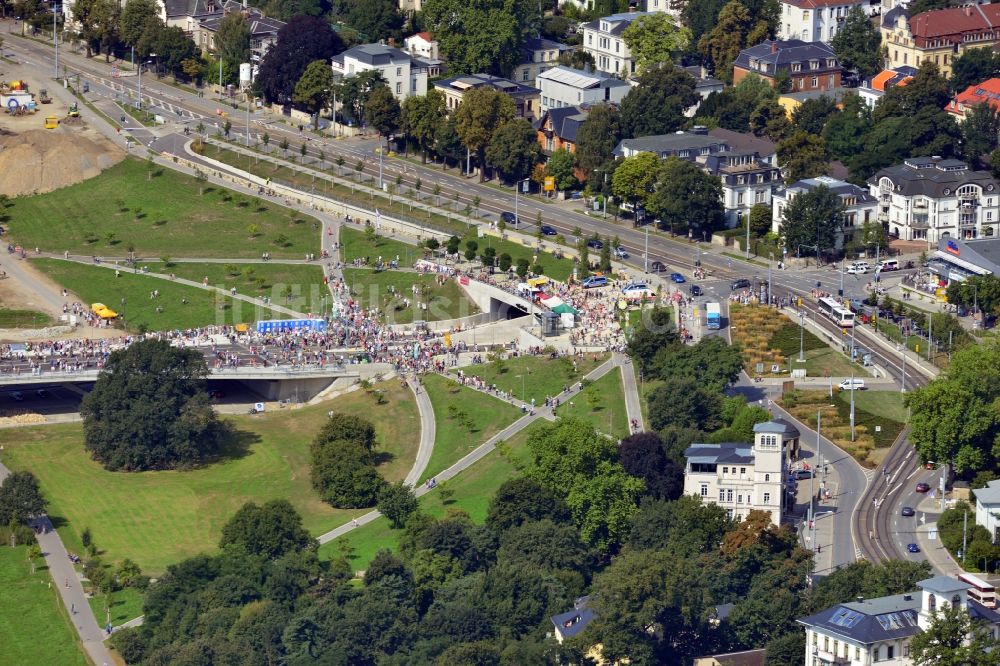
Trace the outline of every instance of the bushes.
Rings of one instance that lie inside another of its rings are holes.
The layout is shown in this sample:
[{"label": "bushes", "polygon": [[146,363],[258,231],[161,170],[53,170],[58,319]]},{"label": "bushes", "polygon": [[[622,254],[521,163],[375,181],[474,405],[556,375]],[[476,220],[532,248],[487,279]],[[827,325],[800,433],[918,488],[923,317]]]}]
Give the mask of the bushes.
[{"label": "bushes", "polygon": [[335,412],[323,427],[312,444],[310,450],[312,461],[312,485],[322,499],[337,508],[360,508],[373,506],[384,482],[376,470],[374,425],[363,418]]}]

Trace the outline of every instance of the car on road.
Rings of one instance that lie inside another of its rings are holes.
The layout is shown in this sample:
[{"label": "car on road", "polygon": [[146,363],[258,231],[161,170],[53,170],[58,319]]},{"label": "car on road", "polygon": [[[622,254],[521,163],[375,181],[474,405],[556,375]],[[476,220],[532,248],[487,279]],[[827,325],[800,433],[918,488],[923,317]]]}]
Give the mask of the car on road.
[{"label": "car on road", "polygon": [[614,248],[613,253],[616,259],[626,259],[630,256],[628,252],[623,247],[619,246]]},{"label": "car on road", "polygon": [[865,390],[866,387],[863,379],[856,378],[852,379],[844,379],[838,386],[841,391],[855,390]]},{"label": "car on road", "polygon": [[217,400],[221,399],[225,397],[225,393],[220,390],[211,390],[210,393],[210,397]]},{"label": "car on road", "polygon": [[659,261],[654,261],[649,264],[649,270],[655,273],[666,272],[667,266],[663,262]]},{"label": "car on road", "polygon": [[906,547],[908,552],[911,553],[917,553],[921,552],[919,546],[915,543],[909,543]]},{"label": "car on road", "polygon": [[10,393],[11,400],[12,399],[19,402],[24,400],[24,396],[22,392],[18,391],[14,391]]},{"label": "car on road", "polygon": [[558,234],[557,230],[553,227],[549,225],[542,225],[541,229],[541,233],[546,236],[555,236]]},{"label": "car on road", "polygon": [[586,289],[606,286],[608,283],[608,279],[604,276],[591,276],[584,279],[581,283],[582,287]]},{"label": "car on road", "polygon": [[751,280],[744,278],[734,280],[731,284],[731,290],[734,291],[741,289],[748,289],[752,287]]},{"label": "car on road", "polygon": [[517,225],[517,218],[513,212],[505,211],[500,213],[500,217],[503,222],[508,225]]},{"label": "car on road", "polygon": [[798,480],[812,478],[813,474],[812,470],[801,469],[794,472],[794,478]]},{"label": "car on road", "polygon": [[689,287],[689,291],[692,297],[696,297],[701,296],[703,292],[702,288],[698,285],[693,284]]},{"label": "car on road", "polygon": [[602,241],[596,238],[592,238],[587,240],[587,248],[594,249],[598,250],[603,249],[604,245]]},{"label": "car on road", "polygon": [[905,517],[911,517],[915,515],[915,511],[912,507],[904,506],[901,510],[901,515]]},{"label": "car on road", "polygon": [[45,389],[39,389],[35,391],[38,398],[46,399],[50,397],[50,393]]},{"label": "car on road", "polygon": [[921,482],[916,484],[915,490],[919,493],[926,493],[930,491],[930,485],[925,482]]},{"label": "car on road", "polygon": [[871,269],[870,265],[866,262],[855,262],[847,268],[847,273],[857,275],[864,274],[868,273]]},{"label": "car on road", "polygon": [[685,278],[681,274],[677,272],[670,273],[670,279],[675,283],[681,284],[686,282]]}]

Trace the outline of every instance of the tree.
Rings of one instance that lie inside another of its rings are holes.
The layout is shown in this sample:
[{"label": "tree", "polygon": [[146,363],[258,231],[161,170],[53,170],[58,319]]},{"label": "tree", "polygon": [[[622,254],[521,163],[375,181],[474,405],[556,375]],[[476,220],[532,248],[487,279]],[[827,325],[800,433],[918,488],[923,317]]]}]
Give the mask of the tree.
[{"label": "tree", "polygon": [[[659,168],[653,192],[646,201],[647,210],[658,219],[660,228],[669,229],[676,233],[693,232],[695,237],[700,237],[704,231],[710,233],[723,227],[725,218],[722,202],[722,186],[718,177],[705,172],[693,162],[669,156]],[[618,179],[619,169],[614,176]]]},{"label": "tree", "polygon": [[641,75],[650,69],[672,64],[673,57],[688,47],[691,37],[689,28],[678,26],[673,17],[665,13],[654,13],[649,15],[641,16],[632,22],[622,34],[622,38],[629,49],[636,66],[637,73]]},{"label": "tree", "polygon": [[351,0],[348,2],[347,23],[354,29],[367,36],[369,42],[375,42],[392,38],[399,40],[402,36],[400,32],[404,22],[404,17],[394,0]]},{"label": "tree", "polygon": [[639,203],[646,204],[653,192],[657,177],[660,170],[660,160],[654,153],[642,152],[622,160],[616,169],[612,178],[612,190],[615,195],[625,199],[634,206]]},{"label": "tree", "polygon": [[689,428],[700,428],[706,430],[713,430],[721,426],[721,398],[719,394],[703,387],[700,381],[695,379],[670,377],[649,393],[647,400],[650,423],[654,430],[661,430],[668,427]]},{"label": "tree", "polygon": [[779,233],[783,240],[786,250],[790,253],[798,253],[799,247],[803,245],[818,246],[817,252],[833,248],[835,233],[843,226],[843,204],[839,196],[824,185],[820,185],[794,197],[784,209],[779,229]]},{"label": "tree", "polygon": [[961,126],[963,138],[963,147],[966,158],[974,168],[979,167],[985,167],[988,157],[1000,144],[1000,112],[992,105],[986,102],[982,102],[972,107]]},{"label": "tree", "polygon": [[82,400],[81,413],[84,420],[85,446],[94,458],[110,471],[136,471],[174,468],[199,462],[218,452],[226,430],[216,417],[206,389],[207,365],[200,349],[174,347],[164,340],[143,340],[111,353],[92,390]]},{"label": "tree", "polygon": [[262,94],[268,103],[286,104],[292,101],[295,86],[310,63],[319,60],[327,60],[343,50],[343,44],[328,22],[313,16],[297,15],[292,18],[279,30],[276,43],[268,50],[261,63],[258,75],[256,80]]},{"label": "tree", "polygon": [[947,291],[948,302],[965,306],[970,309],[977,307],[986,313],[1000,314],[1000,278],[994,275],[968,276],[963,282],[953,281],[949,284]]},{"label": "tree", "polygon": [[472,3],[461,0],[429,0],[423,4],[422,19],[440,44],[441,50],[449,63],[449,70],[455,74],[469,74],[482,72],[502,76],[509,76],[520,57],[520,48],[526,38],[534,35],[539,18],[538,4],[530,0],[482,0]]},{"label": "tree", "polygon": [[31,519],[45,513],[46,502],[39,488],[36,477],[30,471],[17,471],[6,477],[0,485],[0,525],[6,526],[12,523],[26,523]]},{"label": "tree", "polygon": [[586,120],[582,123],[577,132],[577,139],[575,153],[576,163],[588,180],[596,170],[613,159],[613,151],[621,138],[619,116],[617,107],[606,104],[598,104],[591,108]]},{"label": "tree", "polygon": [[847,160],[860,153],[864,150],[864,141],[865,133],[871,128],[871,110],[865,102],[855,93],[849,93],[842,98],[842,111],[829,116],[823,128],[822,137],[831,156],[842,161]]},{"label": "tree", "polygon": [[160,66],[176,76],[181,78],[184,74],[183,62],[197,56],[197,47],[180,26],[170,26],[159,30],[153,43],[153,52],[158,53],[157,60]]},{"label": "tree", "polygon": [[348,110],[352,118],[360,124],[365,121],[365,109],[371,95],[376,88],[387,86],[386,82],[380,70],[367,70],[354,75],[345,77],[337,87],[337,97],[342,106],[342,110]]},{"label": "tree", "polygon": [[117,32],[118,4],[109,0],[84,0],[80,2],[75,2],[72,7],[73,17],[80,29],[80,35],[86,45],[86,57],[91,57],[96,47],[98,54],[102,46]]},{"label": "tree", "polygon": [[516,118],[501,125],[492,136],[486,151],[486,159],[498,172],[502,180],[507,183],[516,182],[528,176],[533,166],[541,157],[541,150],[537,140],[537,132],[528,120],[521,118]]},{"label": "tree", "polygon": [[837,103],[831,98],[823,95],[819,97],[806,100],[793,112],[792,121],[798,130],[815,135],[821,135],[828,120],[838,112]]},{"label": "tree", "polygon": [[911,655],[915,666],[988,666],[996,663],[996,655],[992,651],[1000,649],[1000,642],[994,637],[991,629],[981,620],[973,618],[968,609],[959,605],[942,604],[932,618],[928,627],[914,636],[911,641]]},{"label": "tree", "polygon": [[401,109],[399,103],[387,85],[381,85],[374,88],[368,98],[365,108],[365,119],[368,126],[372,127],[382,136],[386,138],[388,148],[389,137],[401,127]]},{"label": "tree", "polygon": [[836,56],[844,67],[857,73],[859,79],[867,79],[880,71],[882,67],[881,38],[880,34],[865,11],[859,6],[853,6],[848,12],[841,27],[830,41]]},{"label": "tree", "polygon": [[509,529],[500,536],[497,557],[498,562],[529,565],[541,571],[550,572],[561,570],[575,571],[586,577],[591,565],[590,552],[582,541],[575,527],[569,524],[557,523],[547,517],[536,521],[527,522]]},{"label": "tree", "polygon": [[[595,66],[595,59],[591,54],[581,49],[572,49],[561,52],[559,56],[558,63],[576,69],[583,69],[588,66],[592,68]],[[553,17],[557,19],[562,17]]]},{"label": "tree", "polygon": [[757,136],[764,136],[774,141],[780,141],[786,137],[792,128],[785,109],[775,99],[760,103],[751,113],[749,119],[749,125],[752,132]]},{"label": "tree", "polygon": [[647,494],[656,499],[675,500],[683,494],[683,467],[675,464],[666,456],[661,438],[654,432],[635,434],[623,439],[619,446],[619,457],[621,465],[626,472],[644,480]]},{"label": "tree", "polygon": [[938,379],[908,394],[904,400],[912,413],[910,424],[912,428],[910,438],[921,459],[951,462],[955,470],[959,474],[984,468],[987,454],[990,450],[997,424],[997,415],[994,409],[977,396],[973,390],[954,379],[945,377]]},{"label": "tree", "polygon": [[640,371],[648,374],[651,370],[653,359],[661,348],[676,345],[680,339],[673,322],[672,311],[668,308],[655,308],[648,311],[648,316],[645,315],[628,340],[628,354],[639,363]]},{"label": "tree", "polygon": [[742,369],[742,357],[738,348],[727,344],[724,339],[713,336],[704,338],[694,345],[681,345],[675,344],[661,348],[653,358],[650,371],[651,378],[687,378],[697,380],[703,387],[714,391],[723,392],[737,380]]},{"label": "tree", "polygon": [[555,185],[558,190],[565,190],[570,188],[578,183],[574,171],[574,154],[563,148],[553,152],[549,157],[546,166],[548,174],[555,178]]},{"label": "tree", "polygon": [[418,509],[418,502],[412,488],[403,482],[398,482],[393,484],[385,484],[378,494],[377,509],[387,518],[394,529],[399,529],[405,526],[406,522]]},{"label": "tree", "polygon": [[312,485],[324,500],[337,508],[352,508],[372,506],[383,483],[375,468],[374,454],[375,442],[374,427],[365,419],[335,412],[324,425],[312,443],[310,449],[312,464]]},{"label": "tree", "polygon": [[242,63],[249,63],[251,51],[251,33],[249,23],[241,12],[229,12],[221,19],[215,38],[215,48],[224,66],[228,67],[230,72],[238,72],[238,66]]},{"label": "tree", "polygon": [[911,16],[915,16],[919,13],[941,9],[949,8],[953,6],[951,0],[915,0],[912,4],[908,6],[908,12]]},{"label": "tree", "polygon": [[334,84],[333,70],[325,60],[316,60],[309,64],[296,84],[293,95],[294,102],[313,116],[314,122],[314,128],[318,129],[320,114],[329,102],[330,94]]},{"label": "tree", "polygon": [[709,32],[701,37],[698,43],[698,50],[710,63],[716,77],[730,84],[733,78],[732,67],[741,50],[747,47],[758,43],[768,36],[769,30],[766,20],[759,20],[750,14],[746,6],[737,0],[733,0],[722,8],[714,28]]},{"label": "tree", "polygon": [[978,84],[996,75],[1000,70],[1000,60],[990,47],[984,48],[971,48],[964,51],[952,60],[951,77],[949,81],[950,88],[953,93],[960,93],[970,86]]},{"label": "tree", "polygon": [[139,41],[145,29],[149,19],[158,19],[157,3],[153,0],[127,0],[122,10],[120,18],[120,34],[124,43],[134,47]]},{"label": "tree", "polygon": [[628,138],[671,133],[683,127],[685,122],[684,111],[698,102],[700,97],[695,93],[695,79],[685,71],[669,64],[647,70],[639,77],[638,86],[632,88],[622,101],[620,112],[621,135]]},{"label": "tree", "polygon": [[764,236],[771,231],[772,225],[772,208],[767,204],[756,204],[750,209],[749,218],[750,231],[753,236],[760,238]]},{"label": "tree", "polygon": [[308,531],[303,527],[301,517],[287,500],[277,499],[261,505],[251,502],[245,503],[222,529],[220,548],[237,547],[249,554],[259,556],[269,560],[277,560],[289,553],[317,547],[316,543],[309,535]]},{"label": "tree", "polygon": [[558,523],[567,521],[571,518],[568,508],[563,500],[556,492],[533,479],[525,477],[515,477],[504,482],[494,495],[490,503],[485,524],[498,535],[504,531],[524,523],[548,519]]},{"label": "tree", "polygon": [[485,169],[483,168],[486,150],[499,128],[514,118],[515,109],[513,101],[508,95],[489,87],[480,87],[467,91],[463,97],[463,102],[453,114],[456,120],[455,129],[463,146],[476,153],[480,169],[480,181],[485,181]]},{"label": "tree", "polygon": [[805,178],[809,178],[825,174],[828,167],[829,156],[822,138],[801,131],[797,131],[789,137],[778,143],[777,150],[778,161],[784,173],[786,182],[793,183]]},{"label": "tree", "polygon": [[431,90],[424,96],[409,96],[404,100],[401,110],[403,132],[414,139],[420,147],[422,163],[426,163],[427,152],[434,149],[436,137],[445,119],[447,111],[443,94],[435,88]]}]

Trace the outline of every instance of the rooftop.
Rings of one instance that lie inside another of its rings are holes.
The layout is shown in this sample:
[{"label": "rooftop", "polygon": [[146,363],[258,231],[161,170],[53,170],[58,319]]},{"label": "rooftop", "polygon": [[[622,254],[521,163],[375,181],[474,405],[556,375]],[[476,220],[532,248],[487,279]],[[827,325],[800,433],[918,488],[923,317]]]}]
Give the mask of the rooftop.
[{"label": "rooftop", "polygon": [[920,632],[917,618],[922,597],[916,592],[897,595],[836,605],[811,616],[797,620],[803,625],[820,629],[828,634],[837,635],[865,644],[907,637]]},{"label": "rooftop", "polygon": [[973,490],[977,502],[984,504],[1000,504],[1000,480],[995,480],[987,483],[986,487],[975,489]]},{"label": "rooftop", "polygon": [[589,607],[589,597],[581,597],[574,602],[574,609],[551,617],[550,619],[557,631],[565,638],[569,638],[582,632],[591,621],[596,618],[596,614]]},{"label": "rooftop", "polygon": [[800,432],[797,428],[787,421],[778,419],[773,421],[758,423],[753,426],[753,433],[775,433],[794,438],[800,436]]},{"label": "rooftop", "polygon": [[624,156],[627,149],[630,153],[637,152],[652,152],[658,155],[670,154],[682,150],[698,150],[707,149],[711,152],[720,152],[729,148],[728,144],[723,140],[707,134],[688,132],[678,132],[673,134],[655,135],[622,140],[612,152],[617,156]]},{"label": "rooftop", "polygon": [[352,58],[360,62],[374,66],[408,62],[412,61],[413,57],[400,49],[377,43],[371,43],[354,46],[335,56],[332,60],[342,65],[347,58]]},{"label": "rooftop", "polygon": [[841,196],[855,196],[859,202],[874,201],[874,198],[867,189],[829,176],[819,176],[814,178],[804,179],[788,185],[785,189],[789,191],[800,191],[809,190],[821,186],[825,186],[833,192]]},{"label": "rooftop", "polygon": [[725,143],[735,150],[756,153],[763,158],[768,158],[776,153],[776,143],[767,138],[755,136],[751,133],[719,128],[708,129],[708,135]]},{"label": "rooftop", "polygon": [[564,65],[560,65],[549,69],[539,74],[536,80],[541,79],[550,80],[581,89],[588,89],[602,87],[631,87],[627,82],[602,73],[572,68]]},{"label": "rooftop", "polygon": [[698,464],[721,464],[725,463],[732,464],[752,464],[754,460],[752,445],[743,443],[700,444],[695,442],[683,452],[689,463]]},{"label": "rooftop", "polygon": [[970,585],[952,577],[939,575],[916,583],[920,589],[944,595],[971,589]]},{"label": "rooftop", "polygon": [[1000,27],[1000,5],[995,4],[981,5],[977,4],[923,12],[909,18],[910,31],[915,40],[955,37],[970,33],[991,32]]},{"label": "rooftop", "polygon": [[633,21],[642,16],[650,16],[658,12],[625,12],[602,17],[585,24],[583,28],[599,31],[602,22],[611,24],[608,33],[614,35],[620,35]]},{"label": "rooftop", "polygon": [[523,94],[535,94],[541,92],[536,88],[520,84],[503,78],[483,73],[479,73],[438,80],[434,84],[436,88],[452,90],[463,93],[469,89],[488,86],[510,95]]},{"label": "rooftop", "polygon": [[548,109],[537,122],[537,127],[541,128],[545,123],[545,118],[549,117],[549,124],[554,135],[567,142],[575,143],[579,127],[588,117],[589,111],[582,107],[560,107]]},{"label": "rooftop", "polygon": [[881,179],[886,178],[891,182],[895,192],[905,196],[920,195],[936,198],[951,196],[963,185],[974,184],[990,192],[995,191],[998,183],[989,172],[969,170],[967,164],[958,160],[935,157],[915,157],[907,159],[904,163],[880,170],[867,181],[871,185],[878,185]]}]

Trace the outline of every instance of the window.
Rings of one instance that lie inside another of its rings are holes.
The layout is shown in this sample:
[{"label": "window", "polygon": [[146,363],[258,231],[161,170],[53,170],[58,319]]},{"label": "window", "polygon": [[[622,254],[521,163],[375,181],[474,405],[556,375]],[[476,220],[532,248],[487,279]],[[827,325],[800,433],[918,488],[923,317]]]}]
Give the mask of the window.
[{"label": "window", "polygon": [[765,505],[769,505],[770,503],[770,493],[766,492],[764,493],[763,494],[763,504]]},{"label": "window", "polygon": [[854,660],[859,662],[861,658],[861,654],[860,647],[855,646],[855,653]]},{"label": "window", "polygon": [[832,653],[835,657],[836,656],[839,646],[839,641],[834,639],[833,644],[833,648]]},{"label": "window", "polygon": [[881,647],[876,645],[873,649],[872,657],[873,655],[873,661],[880,661],[881,659]]},{"label": "window", "polygon": [[526,67],[522,72],[522,81],[528,81],[529,75],[529,71]]},{"label": "window", "polygon": [[828,636],[824,636],[823,646],[823,650],[826,652],[830,651],[829,650],[829,638]]},{"label": "window", "polygon": [[719,491],[719,502],[724,502],[724,491],[725,490],[721,489]]},{"label": "window", "polygon": [[401,67],[397,67],[396,71],[396,75],[397,77],[402,75],[402,69]]},{"label": "window", "polygon": [[811,79],[811,85],[814,89],[818,87],[818,77],[814,76]]},{"label": "window", "polygon": [[743,494],[738,494],[737,497],[737,503],[739,504],[743,504],[743,498],[744,498]]},{"label": "window", "polygon": [[952,609],[958,609],[961,604],[960,596],[958,594],[954,594],[951,600]]},{"label": "window", "polygon": [[764,482],[769,482],[770,480],[770,474],[765,474],[764,477]]},{"label": "window", "polygon": [[742,192],[738,192],[737,195],[737,205],[742,205],[743,203],[744,193]]},{"label": "window", "polygon": [[909,657],[910,655],[910,647],[909,643],[905,643],[903,646],[902,652],[904,657]]},{"label": "window", "polygon": [[932,613],[936,611],[936,596],[931,593],[928,597],[928,611]]},{"label": "window", "polygon": [[396,85],[396,93],[397,95],[401,94],[402,90],[401,92],[402,85],[401,82],[397,82]]},{"label": "window", "polygon": [[707,497],[708,495],[708,485],[706,484],[702,484],[701,486],[700,493],[701,497]]},{"label": "window", "polygon": [[724,466],[723,469],[723,475],[728,474],[728,470],[729,470],[728,466]]},{"label": "window", "polygon": [[887,645],[887,651],[886,660],[890,660],[894,658],[894,647],[893,645],[889,645],[888,647]]},{"label": "window", "polygon": [[740,469],[740,473],[741,475],[745,475],[746,473],[746,469],[745,467],[741,467]]},{"label": "window", "polygon": [[728,488],[727,493],[727,499],[726,501],[731,503],[733,500],[733,490]]}]

